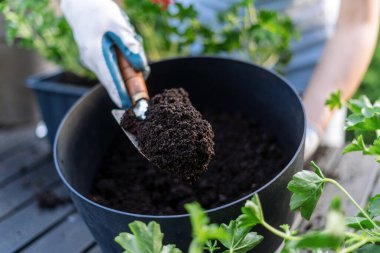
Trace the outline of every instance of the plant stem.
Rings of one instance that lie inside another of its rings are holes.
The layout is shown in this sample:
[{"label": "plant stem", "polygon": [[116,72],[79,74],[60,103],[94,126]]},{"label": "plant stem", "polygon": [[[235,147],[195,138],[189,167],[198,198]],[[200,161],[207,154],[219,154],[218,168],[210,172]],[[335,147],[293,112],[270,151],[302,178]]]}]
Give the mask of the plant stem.
[{"label": "plant stem", "polygon": [[267,223],[263,220],[261,223],[261,225],[274,234],[287,240],[300,240],[301,238],[296,236],[292,236],[285,233],[273,227],[269,224]]},{"label": "plant stem", "polygon": [[357,238],[361,238],[363,237],[359,235],[351,232],[345,232],[345,236],[350,238],[359,239]]},{"label": "plant stem", "polygon": [[360,241],[355,244],[351,245],[351,246],[346,248],[341,251],[341,253],[348,253],[353,251],[359,248],[369,242],[368,238],[362,238],[364,239]]},{"label": "plant stem", "polygon": [[378,230],[380,230],[380,229],[377,224],[373,221],[367,213],[355,200],[346,190],[343,186],[341,186],[338,182],[333,179],[329,178],[323,178],[324,182],[329,182],[333,184],[343,192],[351,201],[365,217],[366,218],[370,221],[373,226]]}]

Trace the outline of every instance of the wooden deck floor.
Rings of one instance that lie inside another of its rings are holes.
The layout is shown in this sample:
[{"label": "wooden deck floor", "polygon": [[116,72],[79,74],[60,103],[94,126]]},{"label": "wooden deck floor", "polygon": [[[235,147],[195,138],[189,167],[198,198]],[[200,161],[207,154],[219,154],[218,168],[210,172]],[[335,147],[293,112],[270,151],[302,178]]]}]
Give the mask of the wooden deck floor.
[{"label": "wooden deck floor", "polygon": [[[57,175],[53,163],[49,144],[44,140],[40,140],[34,137],[32,126],[10,130],[0,129],[0,253],[16,252],[39,253],[74,253],[89,252],[94,253],[101,252],[87,228],[71,203],[65,204],[53,209],[43,209],[38,206],[38,196],[42,193],[50,191],[59,196],[69,196]],[[319,151],[317,162],[327,175],[338,179],[359,202],[364,203],[370,195],[380,192],[380,185],[379,176],[380,166],[369,157],[364,158],[358,154],[353,154],[342,156],[339,149],[324,149]],[[328,185],[318,209],[311,222],[301,222],[298,226],[303,230],[322,226],[324,222],[320,214],[327,210],[330,199],[339,193],[333,188]],[[349,214],[357,213],[354,208],[345,202]]]}]

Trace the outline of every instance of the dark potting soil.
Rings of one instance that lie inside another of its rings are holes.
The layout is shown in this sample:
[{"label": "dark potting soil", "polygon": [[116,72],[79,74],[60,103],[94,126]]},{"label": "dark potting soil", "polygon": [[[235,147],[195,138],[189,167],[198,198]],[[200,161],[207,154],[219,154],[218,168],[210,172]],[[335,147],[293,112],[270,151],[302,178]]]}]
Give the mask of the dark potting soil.
[{"label": "dark potting soil", "polygon": [[198,201],[205,209],[214,208],[243,197],[266,183],[278,174],[288,160],[278,145],[276,139],[264,128],[256,122],[237,114],[222,114],[214,112],[205,112],[204,116],[212,125],[215,135],[215,156],[211,162],[206,173],[200,177],[198,181],[190,185],[151,165],[140,155],[125,136],[121,132],[117,137],[105,157],[102,164],[98,170],[90,196],[94,201],[117,210],[141,214],[161,215],[180,214],[185,213],[184,204],[193,201]]},{"label": "dark potting soil", "polygon": [[204,119],[199,111],[192,105],[187,92],[183,88],[166,90],[162,93],[156,95],[150,100],[145,120],[139,120],[134,114],[132,109],[127,110],[123,116],[121,123],[122,127],[136,136],[143,154],[158,168],[168,172],[174,176],[188,182],[195,182],[201,175],[205,173],[211,160],[214,156],[214,133],[210,124]]}]

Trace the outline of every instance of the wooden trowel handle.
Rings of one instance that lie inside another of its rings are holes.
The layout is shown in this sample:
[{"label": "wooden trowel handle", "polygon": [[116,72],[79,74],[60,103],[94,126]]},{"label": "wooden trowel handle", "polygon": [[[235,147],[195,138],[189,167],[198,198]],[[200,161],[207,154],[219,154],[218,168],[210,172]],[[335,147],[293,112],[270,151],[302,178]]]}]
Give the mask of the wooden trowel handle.
[{"label": "wooden trowel handle", "polygon": [[133,105],[135,105],[139,100],[144,99],[148,100],[150,98],[149,97],[145,81],[141,72],[134,69],[124,57],[120,50],[116,48],[117,54],[117,58],[119,67],[122,77],[123,77],[126,88],[131,100]]}]

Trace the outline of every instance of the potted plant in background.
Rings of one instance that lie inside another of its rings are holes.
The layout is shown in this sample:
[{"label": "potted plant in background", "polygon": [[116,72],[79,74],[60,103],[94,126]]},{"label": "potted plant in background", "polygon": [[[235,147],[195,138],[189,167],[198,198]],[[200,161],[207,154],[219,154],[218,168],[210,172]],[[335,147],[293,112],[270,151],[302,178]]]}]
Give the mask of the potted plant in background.
[{"label": "potted plant in background", "polygon": [[34,100],[32,91],[31,91],[24,86],[25,79],[31,74],[40,72],[50,66],[40,58],[36,53],[19,48],[11,47],[6,44],[5,37],[4,17],[0,14],[0,76],[1,80],[0,91],[0,126],[12,126],[34,122],[38,120],[38,109]]},{"label": "potted plant in background", "polygon": [[62,16],[56,10],[55,6],[48,0],[37,1],[29,0],[24,1],[3,1],[0,6],[6,22],[6,39],[9,44],[28,49],[34,50],[47,60],[61,67],[61,70],[30,77],[27,82],[29,86],[36,92],[41,112],[48,129],[49,140],[53,141],[56,130],[61,120],[67,111],[75,101],[92,87],[96,82],[93,75],[80,64],[78,56],[78,51],[73,38],[70,28]]},{"label": "potted plant in background", "polygon": [[[234,53],[258,64],[268,67],[280,66],[284,64],[290,59],[289,46],[291,39],[296,33],[293,25],[288,17],[279,15],[275,12],[262,10],[258,11],[254,9],[252,1],[240,1],[229,9],[219,14],[219,25],[220,29],[216,30],[199,21],[197,11],[190,5],[184,5],[176,2],[148,0],[137,1],[131,0],[120,1],[128,14],[137,31],[144,39],[144,45],[149,61],[155,61],[163,58],[193,54],[207,54]],[[36,91],[43,118],[47,125],[49,139],[53,141],[57,128],[63,117],[76,100],[97,83],[93,74],[88,71],[81,65],[78,51],[70,28],[59,9],[58,1],[44,0],[39,1],[27,0],[3,0],[0,6],[6,20],[7,42],[21,47],[35,50],[44,58],[60,67],[59,71],[30,77],[27,85]],[[202,41],[203,45],[196,50],[192,50],[195,41]],[[242,10],[246,14],[240,16]],[[249,23],[245,22],[249,15]]]}]

